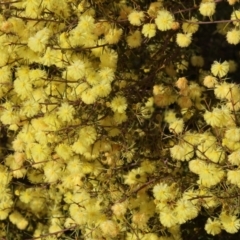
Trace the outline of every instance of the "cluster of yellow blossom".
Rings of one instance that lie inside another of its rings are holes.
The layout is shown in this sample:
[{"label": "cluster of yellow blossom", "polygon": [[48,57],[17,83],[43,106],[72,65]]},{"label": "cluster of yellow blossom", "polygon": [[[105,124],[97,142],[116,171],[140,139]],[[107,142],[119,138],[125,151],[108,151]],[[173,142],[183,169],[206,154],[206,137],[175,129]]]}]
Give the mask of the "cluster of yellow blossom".
[{"label": "cluster of yellow blossom", "polygon": [[198,42],[205,33],[201,26],[216,19],[218,23],[215,34],[221,34],[223,40],[235,47],[240,41],[240,11],[234,5],[238,0],[227,0],[231,8],[227,27],[219,20],[218,9],[225,7],[222,1],[202,0],[197,7],[192,1],[186,1],[184,8],[173,0],[140,1],[72,0],[20,0],[16,1],[1,1],[0,6],[0,153],[1,158],[0,169],[0,238],[21,239],[28,237],[43,239],[80,239],[93,240],[106,239],[181,240],[186,233],[185,226],[202,216],[202,211],[209,214],[205,224],[206,233],[213,235],[221,234],[223,230],[230,234],[236,233],[240,228],[238,194],[240,186],[240,128],[239,124],[240,98],[240,86],[233,81],[238,68],[236,59],[223,58],[205,59],[205,51]]}]

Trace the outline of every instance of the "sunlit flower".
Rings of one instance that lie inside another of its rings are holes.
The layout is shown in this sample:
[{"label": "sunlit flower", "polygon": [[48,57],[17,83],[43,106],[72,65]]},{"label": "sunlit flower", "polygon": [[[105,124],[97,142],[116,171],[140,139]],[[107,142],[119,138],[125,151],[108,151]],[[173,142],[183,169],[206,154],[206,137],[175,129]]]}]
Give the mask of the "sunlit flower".
[{"label": "sunlit flower", "polygon": [[240,42],[240,31],[237,29],[233,29],[229,31],[228,30],[226,37],[227,40],[229,44],[233,44],[236,45]]},{"label": "sunlit flower", "polygon": [[240,170],[228,170],[227,174],[227,178],[230,183],[238,186],[239,188],[240,184]]},{"label": "sunlit flower", "polygon": [[203,83],[205,87],[206,86],[208,88],[212,88],[218,83],[216,77],[210,76],[212,75],[207,75],[204,79]]},{"label": "sunlit flower", "polygon": [[214,76],[217,76],[221,78],[222,77],[226,76],[229,70],[229,63],[226,61],[222,62],[224,63],[217,62],[219,61],[214,61],[214,62],[211,67],[211,71]]},{"label": "sunlit flower", "polygon": [[197,19],[193,17],[192,17],[189,22],[187,21],[182,24],[182,28],[184,33],[189,33],[193,34],[193,33],[197,32],[197,31],[199,27],[199,25],[197,23],[198,19]]},{"label": "sunlit flower", "polygon": [[140,26],[141,24],[144,19],[144,12],[142,11],[134,11],[136,10],[132,11],[128,16],[128,19],[131,24],[136,26]]},{"label": "sunlit flower", "polygon": [[240,227],[240,220],[236,218],[238,217],[234,215],[229,215],[224,212],[222,214],[221,212],[220,219],[221,223],[223,227],[226,231],[227,232],[232,234],[237,233]]},{"label": "sunlit flower", "polygon": [[184,128],[184,123],[183,119],[176,119],[175,121],[169,124],[169,128],[170,132],[172,132],[178,134],[182,132]]},{"label": "sunlit flower", "polygon": [[123,30],[122,29],[112,28],[107,32],[107,35],[106,33],[105,38],[106,42],[110,44],[114,44],[118,43],[120,39],[123,32]]},{"label": "sunlit flower", "polygon": [[142,41],[142,39],[141,32],[138,30],[135,31],[129,35],[128,35],[126,39],[127,43],[130,48],[135,48],[140,46]]},{"label": "sunlit flower", "polygon": [[214,236],[220,233],[221,231],[221,222],[219,220],[208,218],[208,219],[205,225],[205,229],[207,233],[212,235]]},{"label": "sunlit flower", "polygon": [[149,24],[144,24],[142,30],[142,34],[146,37],[151,38],[155,36],[156,34],[156,26],[155,24],[147,23]]},{"label": "sunlit flower", "polygon": [[191,159],[194,155],[194,151],[193,146],[189,144],[184,142],[184,143],[174,145],[170,150],[171,157],[176,160],[184,161],[187,160],[187,161]]},{"label": "sunlit flower", "polygon": [[58,109],[57,114],[59,118],[63,121],[69,122],[69,121],[73,120],[73,116],[75,112],[74,108],[72,107],[74,106],[72,106],[67,103],[62,103],[62,104]]},{"label": "sunlit flower", "polygon": [[160,31],[164,31],[169,30],[172,28],[172,25],[174,21],[174,16],[169,11],[165,10],[161,10],[157,12],[159,13],[158,14],[156,20],[155,18],[155,22],[157,26],[157,27]]},{"label": "sunlit flower", "polygon": [[111,108],[114,112],[123,113],[127,108],[127,101],[125,97],[121,96],[116,96],[116,98],[115,96],[111,102]]},{"label": "sunlit flower", "polygon": [[233,152],[229,155],[228,156],[228,160],[231,164],[236,165],[240,165],[240,150],[237,150]]},{"label": "sunlit flower", "polygon": [[216,3],[213,1],[204,2],[202,1],[199,8],[200,13],[204,16],[211,17],[215,12],[216,7]]},{"label": "sunlit flower", "polygon": [[162,202],[170,200],[174,198],[173,189],[172,187],[165,183],[160,183],[156,185],[153,188],[153,192],[155,199],[159,200],[160,201],[164,201]]},{"label": "sunlit flower", "polygon": [[236,26],[240,26],[240,10],[238,9],[239,10],[234,10],[231,15],[231,20],[233,20],[233,24]]},{"label": "sunlit flower", "polygon": [[169,209],[164,209],[166,210],[160,213],[160,219],[159,217],[161,224],[162,222],[162,225],[169,228],[170,227],[175,226],[178,222],[177,216],[175,215],[174,211],[172,211]]}]

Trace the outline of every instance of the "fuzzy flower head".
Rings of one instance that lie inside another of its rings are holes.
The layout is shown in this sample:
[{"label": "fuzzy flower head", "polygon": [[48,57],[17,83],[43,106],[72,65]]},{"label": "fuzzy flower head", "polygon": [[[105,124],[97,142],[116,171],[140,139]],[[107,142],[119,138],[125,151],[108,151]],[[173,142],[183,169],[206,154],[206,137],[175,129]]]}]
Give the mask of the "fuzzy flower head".
[{"label": "fuzzy flower head", "polygon": [[100,228],[102,232],[105,235],[103,236],[107,236],[113,238],[117,236],[119,232],[119,228],[116,222],[115,222],[111,220],[107,220],[105,221],[100,224]]},{"label": "fuzzy flower head", "polygon": [[169,185],[161,182],[153,187],[153,194],[155,199],[162,202],[169,201],[175,199],[177,193],[175,187],[173,185]]},{"label": "fuzzy flower head", "polygon": [[57,114],[60,120],[61,119],[63,121],[69,122],[69,121],[73,120],[73,116],[75,112],[75,111],[73,107],[74,106],[72,106],[67,103],[62,103],[62,104],[58,109]]},{"label": "fuzzy flower head", "polygon": [[[227,124],[232,124],[231,116],[229,110],[225,109],[213,108],[213,111],[211,112],[206,110],[204,114],[203,113],[204,120],[205,120],[207,124],[211,125],[213,127],[221,127],[229,125]],[[226,122],[227,121],[229,122]]]},{"label": "fuzzy flower head", "polygon": [[208,218],[208,219],[205,225],[205,229],[207,233],[212,235],[214,236],[220,233],[221,231],[221,222],[219,220]]},{"label": "fuzzy flower head", "polygon": [[88,15],[82,15],[79,20],[79,22],[77,26],[77,28],[82,30],[83,31],[93,31],[94,27],[94,18],[92,16]]},{"label": "fuzzy flower head", "polygon": [[158,14],[156,20],[155,18],[155,22],[157,26],[157,28],[161,31],[166,31],[171,29],[174,21],[174,17],[169,11],[165,10],[161,10],[157,12],[159,13]]},{"label": "fuzzy flower head", "polygon": [[81,97],[82,101],[86,104],[92,104],[96,102],[98,96],[97,95],[95,91],[94,92],[94,88],[90,88],[86,89],[86,90],[82,92]]},{"label": "fuzzy flower head", "polygon": [[[184,113],[184,108],[187,111],[186,109],[190,108],[193,104],[193,103],[190,97],[188,96],[183,96],[185,95],[181,96],[177,99],[177,103],[181,108],[182,113],[185,114],[186,113],[185,117],[189,116],[188,115],[188,113],[186,112]],[[182,94],[187,94],[189,92],[184,90],[183,93],[181,93],[181,90],[179,93]],[[191,116],[190,112],[189,113]]]},{"label": "fuzzy flower head", "polygon": [[177,216],[176,218],[175,212],[174,212],[169,209],[168,210],[166,209],[165,211],[161,212],[159,219],[163,226],[167,227],[169,228],[174,226],[177,225],[178,221]]},{"label": "fuzzy flower head", "polygon": [[126,40],[129,47],[131,48],[135,48],[140,46],[142,41],[142,39],[141,32],[138,30],[135,31],[129,35],[128,35]]},{"label": "fuzzy flower head", "polygon": [[96,129],[92,126],[88,126],[81,128],[79,134],[79,138],[80,140],[85,142],[88,145],[92,144],[93,143],[94,143],[97,138],[97,133]]},{"label": "fuzzy flower head", "polygon": [[221,182],[221,181],[224,177],[225,174],[223,170],[219,168],[212,164],[203,164],[201,169],[199,172],[199,177],[198,184],[206,187],[210,187],[215,185]]},{"label": "fuzzy flower head", "polygon": [[171,123],[175,122],[177,120],[176,115],[176,113],[172,110],[166,110],[164,116],[164,121],[170,124]]},{"label": "fuzzy flower head", "polygon": [[187,47],[189,46],[192,40],[192,34],[190,33],[185,34],[183,33],[178,33],[177,36],[176,41],[178,45],[178,46],[183,47],[181,48]]},{"label": "fuzzy flower head", "polygon": [[230,183],[238,186],[239,188],[240,184],[240,170],[229,170],[227,173],[227,179]]},{"label": "fuzzy flower head", "polygon": [[210,75],[208,75],[204,78],[203,85],[206,86],[208,88],[213,88],[217,83],[217,79],[214,77]]},{"label": "fuzzy flower head", "polygon": [[113,111],[116,112],[120,113],[124,113],[127,108],[127,101],[125,97],[123,96],[116,96],[116,98],[115,96],[111,102],[110,106]]},{"label": "fuzzy flower head", "polygon": [[144,183],[146,180],[147,179],[146,174],[141,168],[136,168],[138,169],[134,169],[128,172],[128,174],[124,176],[124,183],[130,186],[131,185],[133,185],[139,183]]},{"label": "fuzzy flower head", "polygon": [[101,83],[103,84],[99,84],[93,87],[93,89],[92,89],[94,93],[95,93],[97,97],[101,97],[99,98],[105,97],[109,95],[111,91],[111,84],[109,83]]},{"label": "fuzzy flower head", "polygon": [[162,1],[155,1],[151,3],[147,11],[148,15],[153,18],[155,18],[157,15],[158,11],[162,8],[163,4]]},{"label": "fuzzy flower head", "polygon": [[229,31],[228,30],[226,37],[228,43],[230,44],[237,45],[240,41],[240,31],[237,29],[233,29]]},{"label": "fuzzy flower head", "polygon": [[188,80],[184,77],[182,77],[178,79],[175,84],[177,88],[181,89],[179,90],[184,90],[188,88]]},{"label": "fuzzy flower head", "polygon": [[199,10],[201,14],[201,15],[205,16],[210,17],[215,13],[216,5],[216,3],[215,2],[210,0],[211,1],[204,2],[203,0],[200,5]]},{"label": "fuzzy flower head", "polygon": [[111,83],[114,79],[115,73],[114,75],[114,70],[112,68],[106,67],[104,67],[100,69],[98,73],[100,78],[101,78],[101,82],[107,83]]},{"label": "fuzzy flower head", "polygon": [[222,212],[220,216],[220,220],[223,228],[225,231],[232,234],[237,233],[240,228],[240,220],[236,218],[238,217],[234,215],[225,214],[227,213],[223,212]]},{"label": "fuzzy flower head", "polygon": [[136,10],[132,11],[128,16],[128,19],[131,24],[135,26],[140,26],[142,22],[144,19],[144,12],[142,11],[134,11]]},{"label": "fuzzy flower head", "polygon": [[239,93],[239,89],[238,86],[232,83],[223,82],[220,84],[216,85],[215,90],[214,88],[214,93],[217,98],[222,99],[226,99],[230,101],[233,100],[238,100]]},{"label": "fuzzy flower head", "polygon": [[116,203],[111,207],[111,211],[112,210],[114,215],[118,217],[124,216],[124,214],[125,214],[127,210],[127,206],[126,202],[122,202],[120,203]]},{"label": "fuzzy flower head", "polygon": [[115,69],[117,65],[118,56],[117,52],[112,49],[108,49],[110,50],[105,50],[100,56],[100,63],[101,61],[100,67],[109,67]]},{"label": "fuzzy flower head", "polygon": [[173,88],[171,88],[167,86],[162,85],[164,84],[160,84],[158,85],[154,85],[153,89],[154,101],[155,105],[157,105],[159,107],[164,107],[169,105],[173,103],[176,99],[175,97],[176,97],[172,89]]},{"label": "fuzzy flower head", "polygon": [[197,217],[198,213],[198,209],[192,202],[185,199],[179,199],[176,204],[176,208],[174,210],[175,214],[176,212],[177,219],[179,224],[182,224],[196,217]]},{"label": "fuzzy flower head", "polygon": [[59,156],[63,159],[66,160],[70,159],[70,158],[72,155],[72,150],[70,146],[64,143],[60,143],[60,144],[56,146],[55,150],[58,155]]},{"label": "fuzzy flower head", "polygon": [[190,33],[192,34],[198,31],[199,25],[197,23],[198,19],[197,19],[193,17],[192,17],[190,21],[189,22],[185,22],[182,24],[182,28],[184,33]]},{"label": "fuzzy flower head", "polygon": [[205,162],[199,159],[194,159],[189,162],[189,167],[190,171],[196,174],[199,174],[200,173],[200,169],[202,169],[204,167],[205,163]]},{"label": "fuzzy flower head", "polygon": [[83,77],[84,77],[86,68],[86,64],[82,60],[79,60],[75,61],[70,65],[67,67],[67,71],[63,72],[63,77],[69,80],[74,80],[74,81],[78,80]]},{"label": "fuzzy flower head", "polygon": [[225,133],[225,138],[226,138],[231,141],[235,142],[239,142],[240,140],[240,128],[238,128],[234,127],[234,128],[227,129]]},{"label": "fuzzy flower head", "polygon": [[222,62],[224,63],[217,62],[219,61],[214,61],[214,62],[211,67],[211,71],[214,76],[217,76],[221,78],[227,75],[227,74],[229,70],[229,63],[226,61]]},{"label": "fuzzy flower head", "polygon": [[183,132],[184,127],[184,123],[183,119],[175,119],[177,120],[169,124],[169,131],[174,133],[179,134]]},{"label": "fuzzy flower head", "polygon": [[240,9],[238,10],[236,10],[232,12],[231,16],[231,20],[233,20],[233,24],[236,26],[240,26]]},{"label": "fuzzy flower head", "polygon": [[105,39],[107,43],[111,44],[115,44],[118,43],[121,37],[123,30],[121,29],[113,28],[112,30],[111,28],[105,36]]},{"label": "fuzzy flower head", "polygon": [[156,34],[156,25],[151,23],[147,23],[149,24],[144,24],[142,30],[142,34],[146,37],[151,38],[155,36]]},{"label": "fuzzy flower head", "polygon": [[228,160],[231,164],[236,165],[240,165],[240,150],[237,150],[233,152],[229,155],[228,156]]},{"label": "fuzzy flower head", "polygon": [[182,143],[177,145],[174,145],[171,149],[170,147],[170,151],[171,157],[175,160],[183,161],[187,160],[187,161],[191,159],[194,155],[194,151],[193,146],[187,143]]},{"label": "fuzzy flower head", "polygon": [[44,28],[38,32],[32,37],[31,36],[28,40],[28,46],[32,51],[37,52],[43,52],[46,46],[51,35],[51,31],[47,28]]}]

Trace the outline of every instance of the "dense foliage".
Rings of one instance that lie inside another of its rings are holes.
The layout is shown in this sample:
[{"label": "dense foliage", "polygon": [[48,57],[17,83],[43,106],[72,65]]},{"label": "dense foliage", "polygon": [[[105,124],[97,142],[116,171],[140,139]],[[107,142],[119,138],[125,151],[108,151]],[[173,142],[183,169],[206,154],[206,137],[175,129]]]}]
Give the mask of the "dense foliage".
[{"label": "dense foliage", "polygon": [[112,239],[143,240],[217,239],[237,239],[240,226],[240,193],[240,87],[238,83],[240,74],[238,66],[240,58],[240,4],[238,0],[164,0],[153,1],[143,0],[1,0],[0,5],[0,157],[0,239],[41,239],[45,240],[62,239],[108,240]]}]

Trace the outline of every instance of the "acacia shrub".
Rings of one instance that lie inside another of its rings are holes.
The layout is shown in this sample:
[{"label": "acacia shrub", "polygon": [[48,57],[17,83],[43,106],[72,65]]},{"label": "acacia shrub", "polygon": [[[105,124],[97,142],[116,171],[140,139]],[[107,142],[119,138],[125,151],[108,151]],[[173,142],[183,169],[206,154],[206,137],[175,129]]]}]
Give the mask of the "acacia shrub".
[{"label": "acacia shrub", "polygon": [[1,237],[7,239],[165,239],[212,239],[217,236],[227,239],[237,235],[240,227],[239,212],[239,152],[240,130],[239,125],[240,93],[238,79],[239,43],[240,39],[239,22],[240,13],[238,1],[231,0],[173,1],[106,1],[51,0],[13,1],[0,2],[0,46],[1,50],[0,67],[0,93],[1,149],[0,182],[1,192],[0,201]]}]

